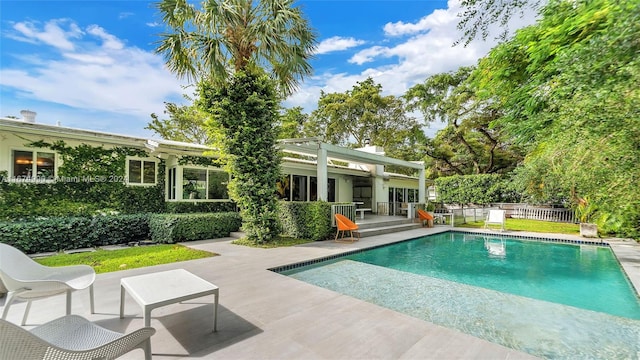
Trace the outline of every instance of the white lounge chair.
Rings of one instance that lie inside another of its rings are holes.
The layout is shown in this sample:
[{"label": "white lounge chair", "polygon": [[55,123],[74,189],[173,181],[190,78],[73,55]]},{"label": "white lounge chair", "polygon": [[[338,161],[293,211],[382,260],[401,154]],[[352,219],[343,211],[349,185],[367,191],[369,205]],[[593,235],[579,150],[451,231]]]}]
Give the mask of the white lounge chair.
[{"label": "white lounge chair", "polygon": [[127,334],[112,331],[96,325],[81,316],[73,315],[68,315],[28,330],[5,320],[0,320],[0,360],[31,359],[71,359],[76,360],[115,359],[132,350],[139,348],[143,349],[147,360],[151,359],[151,350],[150,337],[155,333],[155,329],[151,327],[145,327]]},{"label": "white lounge chair", "polygon": [[505,230],[506,210],[489,210],[484,224],[484,228],[489,230],[491,225],[499,225],[501,232]]},{"label": "white lounge chair", "polygon": [[66,293],[66,315],[71,314],[71,291],[89,288],[91,313],[94,313],[94,298],[93,285],[95,278],[95,271],[89,265],[81,265],[58,267],[47,267],[36,262],[16,248],[0,242],[0,280],[8,291],[1,319],[6,319],[11,304],[16,298],[27,300],[27,304],[21,324],[25,325],[32,299],[48,297],[54,295]]}]

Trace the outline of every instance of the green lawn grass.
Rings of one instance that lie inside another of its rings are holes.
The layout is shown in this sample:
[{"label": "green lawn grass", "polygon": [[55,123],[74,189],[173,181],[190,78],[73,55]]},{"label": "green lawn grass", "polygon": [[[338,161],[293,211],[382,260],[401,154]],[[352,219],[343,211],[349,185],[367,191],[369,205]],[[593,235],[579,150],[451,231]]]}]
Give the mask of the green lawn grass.
[{"label": "green lawn grass", "polygon": [[[553,233],[575,235],[579,235],[579,224],[564,223],[522,219],[515,219],[507,218],[505,225],[506,230],[515,231],[525,231],[547,233]],[[477,228],[484,228],[484,221],[477,221],[475,222],[468,222],[465,224],[457,224],[458,227]],[[492,228],[496,228],[498,226],[492,226]]]},{"label": "green lawn grass", "polygon": [[97,273],[103,273],[170,263],[197,259],[215,256],[218,254],[190,248],[176,244],[162,244],[160,245],[153,245],[134,247],[116,250],[110,250],[98,249],[93,252],[88,252],[69,254],[59,254],[48,257],[35,259],[38,263],[47,266],[63,266],[83,264],[92,266]]}]

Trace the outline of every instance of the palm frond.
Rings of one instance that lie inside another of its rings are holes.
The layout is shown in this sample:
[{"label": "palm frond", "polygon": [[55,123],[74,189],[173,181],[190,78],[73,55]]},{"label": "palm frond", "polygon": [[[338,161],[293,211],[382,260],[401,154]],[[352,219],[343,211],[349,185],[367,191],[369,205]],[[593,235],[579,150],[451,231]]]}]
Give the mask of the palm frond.
[{"label": "palm frond", "polygon": [[292,93],[303,78],[311,74],[313,69],[309,63],[316,45],[316,35],[303,15],[301,9],[295,6],[293,0],[207,0],[203,1],[201,9],[197,10],[185,0],[164,0],[157,4],[164,21],[172,31],[161,35],[162,39],[156,51],[163,54],[170,70],[181,76],[197,76],[202,73],[224,82],[233,70],[238,71],[250,66],[259,66],[269,73],[280,85],[281,92],[286,95]]}]

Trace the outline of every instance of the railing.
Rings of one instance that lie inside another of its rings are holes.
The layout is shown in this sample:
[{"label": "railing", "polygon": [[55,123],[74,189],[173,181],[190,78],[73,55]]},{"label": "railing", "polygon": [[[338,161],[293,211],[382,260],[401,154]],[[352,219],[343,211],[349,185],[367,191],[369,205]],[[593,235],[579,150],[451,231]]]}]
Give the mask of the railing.
[{"label": "railing", "polygon": [[[520,204],[498,204],[498,206],[484,207],[446,208],[437,209],[434,213],[452,213],[454,225],[469,222],[473,222],[484,221],[489,209],[502,209],[506,210],[506,216],[512,218],[528,219],[558,222],[576,223],[574,212],[570,209],[562,208],[546,208],[524,207]],[[417,217],[417,209],[425,209],[425,204],[419,203],[385,202],[378,202],[375,210],[378,215],[393,216],[407,216],[413,213],[413,217]],[[332,206],[332,225],[335,226],[335,214],[340,213],[355,221],[356,213],[354,204],[338,204]]]},{"label": "railing", "polygon": [[521,203],[516,207],[509,206],[510,204],[499,204],[499,206],[482,207],[470,207],[462,209],[458,208],[442,209],[436,210],[436,213],[441,212],[454,213],[454,224],[470,222],[484,221],[489,209],[501,209],[506,210],[506,218],[513,218],[539,220],[557,222],[576,223],[574,212],[570,209],[562,208],[549,208],[523,207]]},{"label": "railing", "polygon": [[510,217],[514,218],[539,220],[555,222],[574,223],[576,222],[574,211],[572,209],[560,208],[539,208],[523,207],[521,208],[515,208],[512,212]]},{"label": "railing", "polygon": [[355,222],[356,208],[355,204],[336,204],[331,206],[331,217],[332,227],[336,227],[335,218],[335,214],[341,214],[345,216],[351,220]]}]

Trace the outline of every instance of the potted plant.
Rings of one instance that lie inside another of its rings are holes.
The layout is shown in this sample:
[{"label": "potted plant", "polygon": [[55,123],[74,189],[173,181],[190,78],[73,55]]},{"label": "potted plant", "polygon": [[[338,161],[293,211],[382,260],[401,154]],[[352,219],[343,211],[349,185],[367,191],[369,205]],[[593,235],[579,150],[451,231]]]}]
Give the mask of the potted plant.
[{"label": "potted plant", "polygon": [[597,207],[587,198],[578,198],[576,207],[575,211],[576,217],[580,223],[580,235],[583,237],[598,237],[598,233],[597,224],[593,223],[593,221],[597,212]]}]

